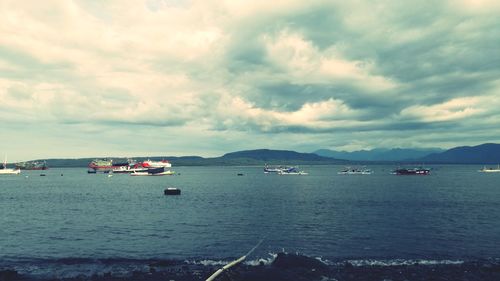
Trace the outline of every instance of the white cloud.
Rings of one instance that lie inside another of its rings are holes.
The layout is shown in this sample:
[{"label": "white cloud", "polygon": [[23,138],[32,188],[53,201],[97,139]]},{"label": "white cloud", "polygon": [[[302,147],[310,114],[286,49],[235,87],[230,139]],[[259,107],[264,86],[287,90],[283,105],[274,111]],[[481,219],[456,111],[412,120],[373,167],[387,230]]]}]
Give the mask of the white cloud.
[{"label": "white cloud", "polygon": [[484,109],[481,106],[481,99],[477,97],[466,97],[462,98],[458,98],[450,100],[440,104],[426,106],[422,105],[417,105],[406,108],[400,112],[403,118],[429,122],[449,121],[458,120],[466,118],[483,113],[484,113]]},{"label": "white cloud", "polygon": [[[138,132],[137,128],[156,127],[157,135],[178,133],[177,137],[215,140],[210,149],[226,141],[237,147],[245,137],[265,142],[266,138],[280,140],[270,134],[287,133],[290,138],[318,143],[334,138],[337,145],[367,144],[360,132],[371,132],[374,143],[394,145],[397,141],[381,141],[385,137],[396,136],[395,129],[406,124],[414,137],[437,123],[455,122],[458,127],[473,127],[479,117],[491,123],[499,119],[498,107],[494,101],[498,95],[498,40],[500,9],[496,1],[461,1],[448,3],[339,1],[187,1],[180,0],[88,1],[8,1],[0,1],[0,121],[20,124],[30,130],[43,123],[53,125],[74,124],[75,138],[80,134],[80,126],[96,126],[109,132],[122,127],[121,134]],[[335,136],[327,135],[334,130]]]}]

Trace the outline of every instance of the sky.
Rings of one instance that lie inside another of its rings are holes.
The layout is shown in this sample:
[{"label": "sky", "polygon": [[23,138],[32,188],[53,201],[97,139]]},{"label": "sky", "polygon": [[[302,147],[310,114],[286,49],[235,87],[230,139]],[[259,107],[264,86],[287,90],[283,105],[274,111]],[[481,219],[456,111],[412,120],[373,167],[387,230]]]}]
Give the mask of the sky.
[{"label": "sky", "polygon": [[0,5],[0,137],[2,141],[0,152],[13,161],[47,158],[176,155],[218,156],[231,151],[265,148],[310,152],[322,148],[350,151],[375,148],[450,147],[500,141],[500,1],[491,0],[423,1],[399,1],[207,0],[101,0],[52,0],[42,1],[20,0],[1,0]]}]

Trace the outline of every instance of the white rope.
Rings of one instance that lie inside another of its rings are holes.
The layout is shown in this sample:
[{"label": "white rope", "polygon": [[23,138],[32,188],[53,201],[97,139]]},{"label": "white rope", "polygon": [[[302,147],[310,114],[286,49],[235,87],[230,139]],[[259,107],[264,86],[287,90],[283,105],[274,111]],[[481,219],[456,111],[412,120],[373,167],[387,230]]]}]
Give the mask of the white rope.
[{"label": "white rope", "polygon": [[205,280],[208,281],[212,281],[219,275],[223,272],[236,265],[240,263],[246,259],[246,257],[250,255],[263,241],[264,240],[260,240],[248,253],[241,257],[227,264],[213,273],[210,277]]}]

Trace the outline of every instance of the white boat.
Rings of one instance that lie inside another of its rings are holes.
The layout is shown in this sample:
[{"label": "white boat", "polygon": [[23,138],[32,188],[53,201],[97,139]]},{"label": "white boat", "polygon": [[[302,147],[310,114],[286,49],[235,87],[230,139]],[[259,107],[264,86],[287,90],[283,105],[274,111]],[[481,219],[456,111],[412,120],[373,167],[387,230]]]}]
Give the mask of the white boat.
[{"label": "white boat", "polygon": [[283,171],[285,171],[291,168],[292,167],[282,166],[274,166],[276,167],[269,166],[266,164],[264,168],[264,173],[268,174],[269,173],[279,173]]},{"label": "white boat", "polygon": [[21,173],[21,171],[22,170],[18,169],[7,168],[7,159],[6,156],[3,165],[0,169],[0,175],[17,175]]},{"label": "white boat", "polygon": [[373,171],[369,169],[364,169],[347,167],[345,169],[339,172],[338,173],[338,174],[345,175],[369,175],[373,173]]},{"label": "white boat", "polygon": [[176,173],[174,172],[169,170],[167,171],[157,173],[139,172],[135,172],[129,174],[132,176],[160,176],[173,175]]},{"label": "white boat", "polygon": [[308,173],[299,170],[295,167],[290,167],[292,168],[285,169],[278,172],[279,175],[308,175]]},{"label": "white boat", "polygon": [[483,169],[477,171],[480,172],[489,173],[500,172],[500,164],[496,167],[498,168],[488,168],[485,166],[484,165]]}]

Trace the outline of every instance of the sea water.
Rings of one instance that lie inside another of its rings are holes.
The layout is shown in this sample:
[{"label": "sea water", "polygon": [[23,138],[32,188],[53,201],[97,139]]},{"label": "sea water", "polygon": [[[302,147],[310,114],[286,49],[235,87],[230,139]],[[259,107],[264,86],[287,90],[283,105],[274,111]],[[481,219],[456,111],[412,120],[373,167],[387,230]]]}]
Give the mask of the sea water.
[{"label": "sea water", "polygon": [[[262,167],[174,167],[177,175],[157,177],[135,177],[125,174],[87,174],[84,168],[55,168],[45,171],[24,171],[19,176],[0,176],[0,268],[14,268],[19,271],[35,274],[62,263],[68,265],[63,269],[68,276],[90,270],[85,266],[98,259],[105,271],[122,263],[120,270],[136,270],[142,261],[170,259],[188,261],[194,263],[221,263],[244,254],[260,240],[265,239],[249,260],[268,261],[278,252],[299,253],[333,263],[348,260],[354,263],[451,263],[465,260],[500,258],[500,174],[477,173],[481,166],[444,165],[434,166],[430,176],[399,176],[389,174],[394,166],[371,166],[374,175],[337,175],[342,166],[302,166],[308,175],[290,175],[264,174]],[[181,196],[165,196],[163,192],[166,187],[176,187],[182,190]]]}]

